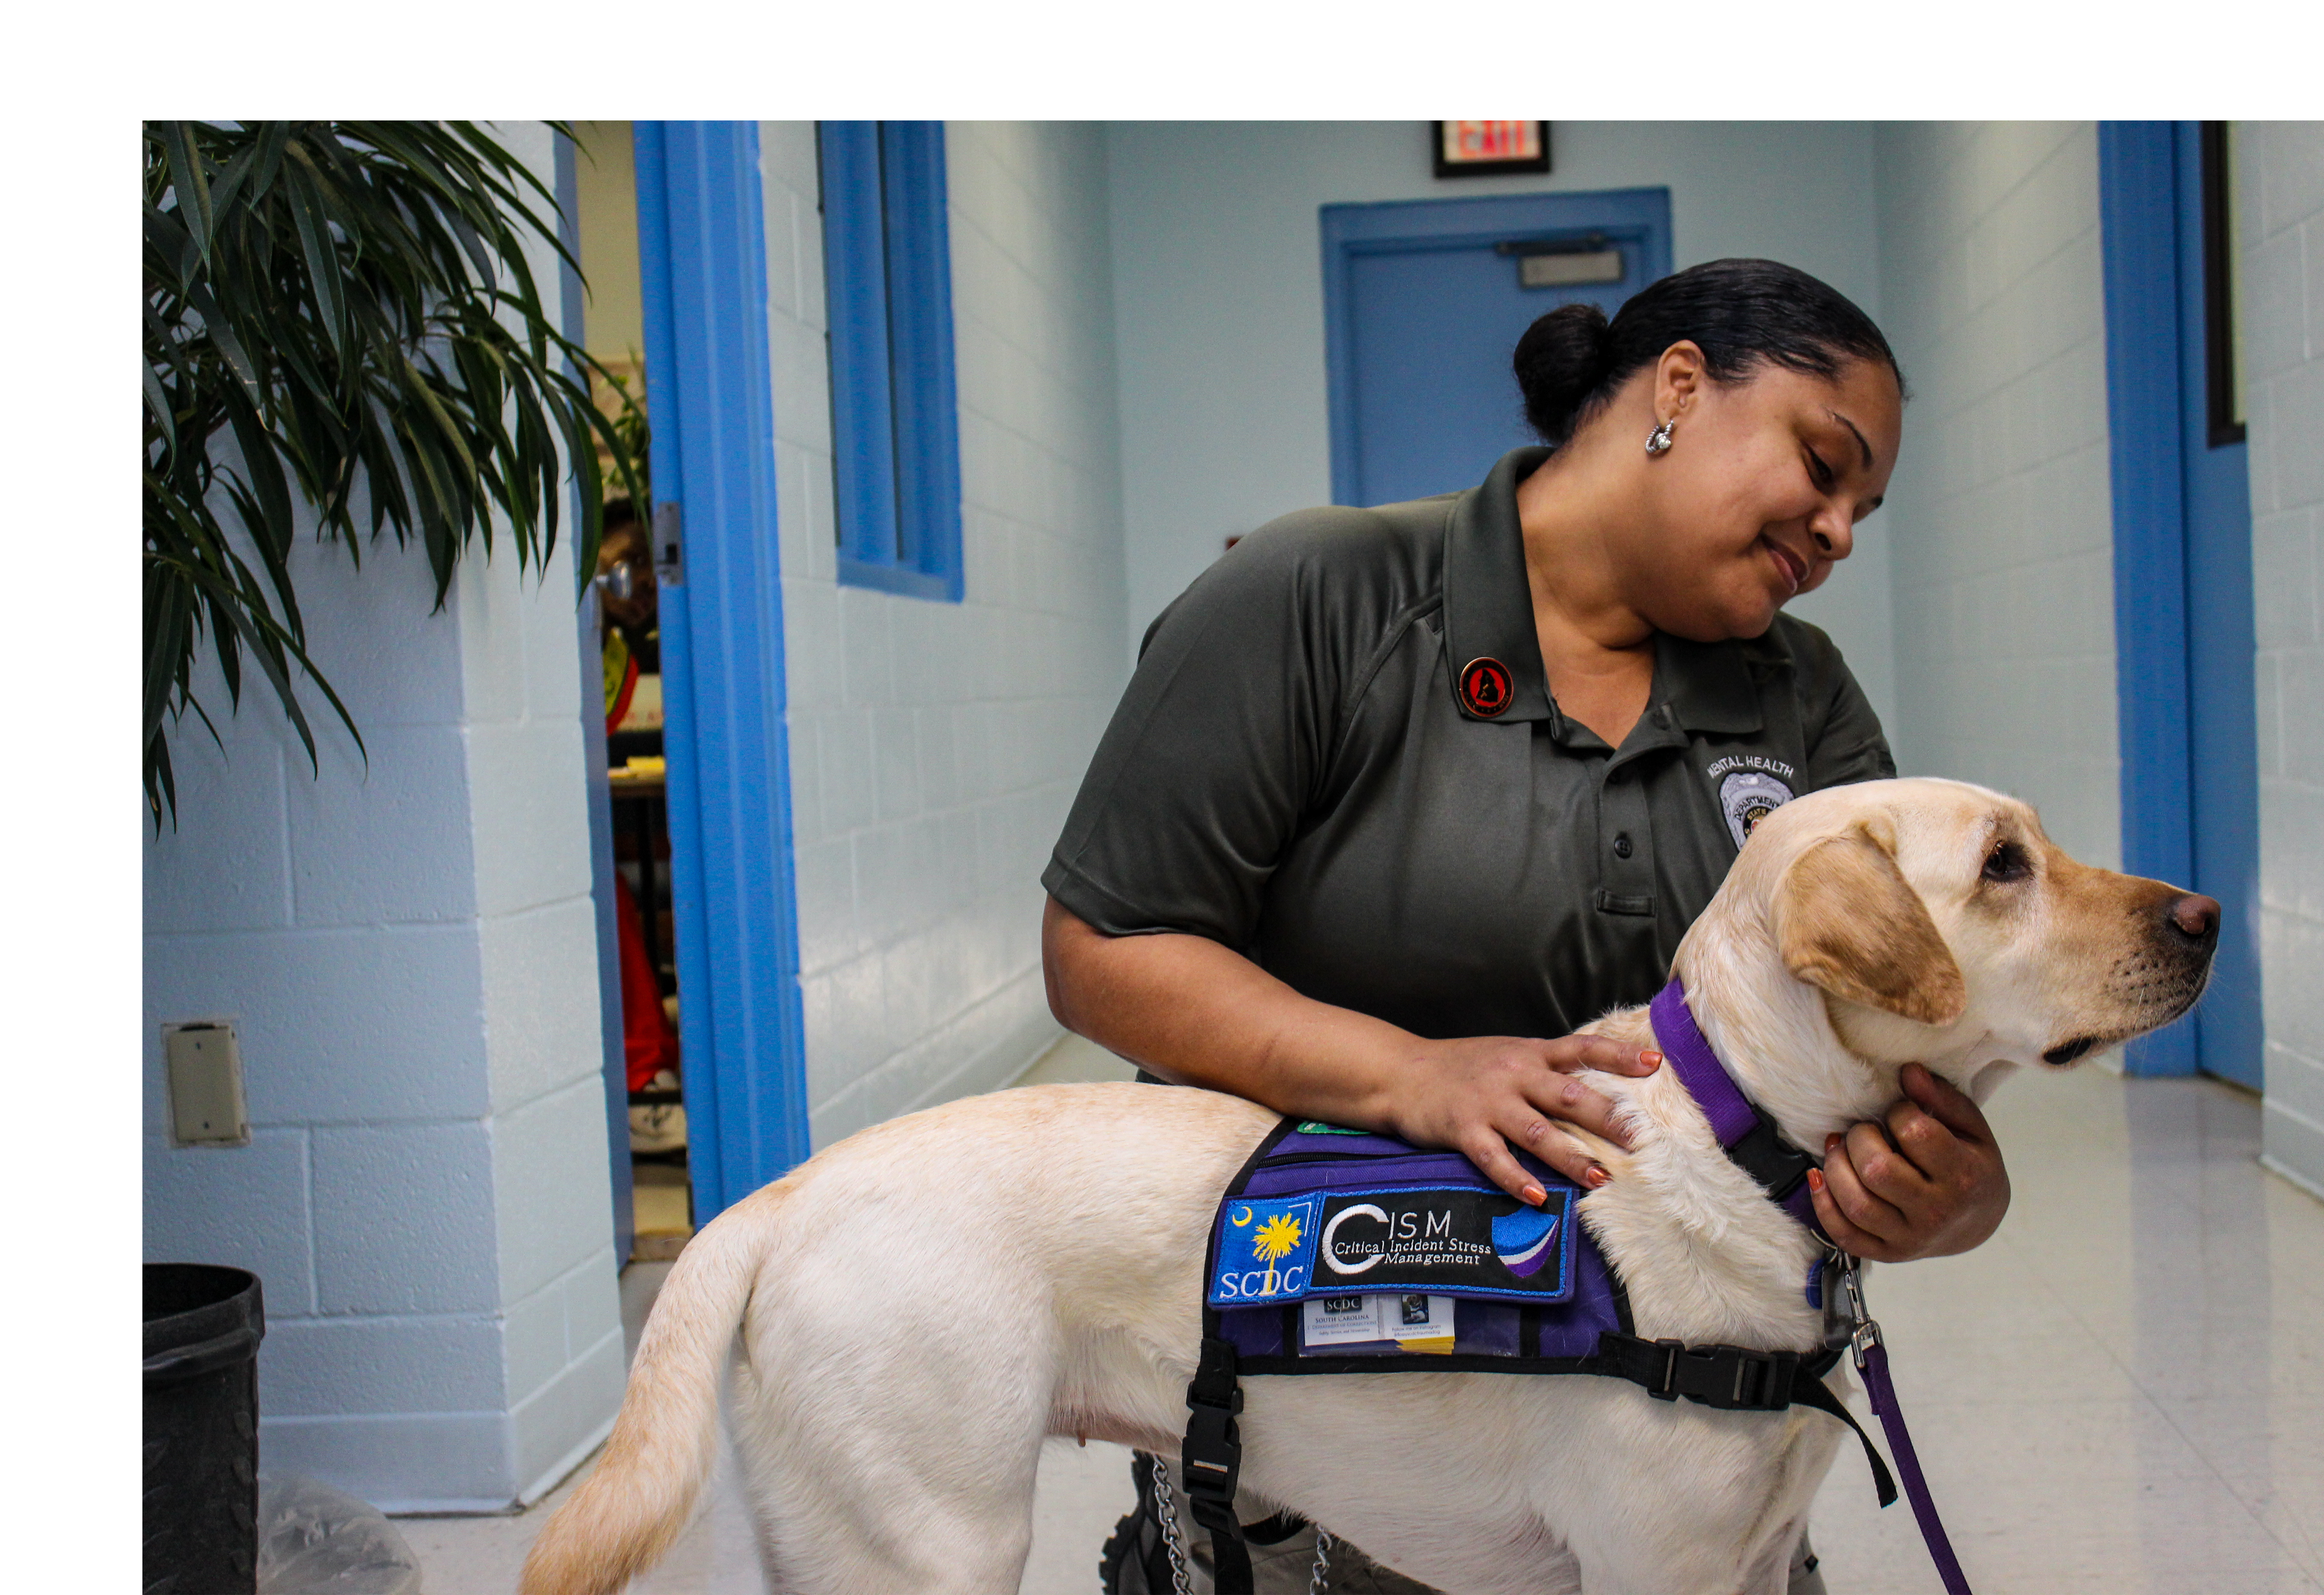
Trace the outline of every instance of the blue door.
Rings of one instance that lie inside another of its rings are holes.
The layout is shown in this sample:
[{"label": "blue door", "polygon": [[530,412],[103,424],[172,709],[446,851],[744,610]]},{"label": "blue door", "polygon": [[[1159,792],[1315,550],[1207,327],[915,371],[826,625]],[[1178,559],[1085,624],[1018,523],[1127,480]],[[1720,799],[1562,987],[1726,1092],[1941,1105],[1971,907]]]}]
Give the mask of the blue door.
[{"label": "blue door", "polygon": [[1536,318],[1567,302],[1588,301],[1611,316],[1628,296],[1670,271],[1669,191],[1653,189],[1600,193],[1563,193],[1323,207],[1322,214],[1333,498],[1344,505],[1393,502],[1473,486],[1505,451],[1530,441],[1509,360],[1518,338]]},{"label": "blue door", "polygon": [[2229,240],[2224,124],[2214,124],[2209,161],[2206,161],[2204,124],[2184,121],[2173,126],[2180,273],[2180,412],[2186,536],[2191,825],[2194,883],[2223,904],[2223,928],[2212,986],[2197,1019],[2198,1067],[2256,1090],[2263,1086],[2264,1029],[2260,991],[2255,648],[2247,450],[2227,339],[2232,317],[2231,256],[2224,246]]},{"label": "blue door", "polygon": [[2212,985],[2192,1019],[2133,1046],[2128,1064],[2138,1074],[2209,1073],[2257,1089],[2262,1086],[2255,641],[2248,475],[2234,365],[2224,126],[2190,122],[2101,124],[2100,158],[2115,539],[2116,634],[2126,869],[2190,886],[2220,900],[2224,913]]}]

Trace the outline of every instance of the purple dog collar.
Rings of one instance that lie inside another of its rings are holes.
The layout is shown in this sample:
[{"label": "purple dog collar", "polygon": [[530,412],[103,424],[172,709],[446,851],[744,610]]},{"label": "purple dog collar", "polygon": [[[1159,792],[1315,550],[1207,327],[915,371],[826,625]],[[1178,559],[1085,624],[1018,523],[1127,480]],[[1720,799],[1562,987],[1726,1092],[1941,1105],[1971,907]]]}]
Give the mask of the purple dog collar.
[{"label": "purple dog collar", "polygon": [[1750,1102],[1720,1061],[1688,1009],[1683,982],[1674,975],[1650,1002],[1651,1025],[1666,1059],[1704,1113],[1721,1148],[1766,1189],[1770,1198],[1798,1222],[1821,1236],[1805,1176],[1816,1160],[1784,1140],[1773,1122]]}]

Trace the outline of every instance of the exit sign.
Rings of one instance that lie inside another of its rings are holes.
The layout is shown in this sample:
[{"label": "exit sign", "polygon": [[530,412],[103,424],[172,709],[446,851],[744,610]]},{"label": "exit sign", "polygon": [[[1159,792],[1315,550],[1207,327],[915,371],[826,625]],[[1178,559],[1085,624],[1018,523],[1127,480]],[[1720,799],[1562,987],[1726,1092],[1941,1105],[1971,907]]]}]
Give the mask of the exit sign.
[{"label": "exit sign", "polygon": [[1548,171],[1550,168],[1549,124],[1545,121],[1443,121],[1433,124],[1434,173],[1440,178]]}]

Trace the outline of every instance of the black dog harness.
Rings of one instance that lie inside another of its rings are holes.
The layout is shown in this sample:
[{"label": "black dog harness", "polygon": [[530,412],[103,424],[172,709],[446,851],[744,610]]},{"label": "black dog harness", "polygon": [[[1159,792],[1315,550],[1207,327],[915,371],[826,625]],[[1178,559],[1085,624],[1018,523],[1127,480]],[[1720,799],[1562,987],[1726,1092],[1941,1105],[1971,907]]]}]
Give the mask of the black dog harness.
[{"label": "black dog harness", "polygon": [[[1896,1486],[1871,1439],[1821,1378],[1849,1350],[1865,1382],[1949,1595],[1969,1595],[1936,1514],[1898,1409],[1877,1325],[1864,1314],[1857,1261],[1831,1248],[1804,1286],[1810,1305],[1823,1306],[1826,1277],[1836,1273],[1851,1328],[1849,1342],[1806,1354],[1638,1338],[1624,1286],[1577,1218],[1581,1189],[1524,1152],[1517,1157],[1549,1194],[1537,1209],[1509,1197],[1458,1153],[1422,1149],[1386,1136],[1286,1119],[1262,1140],[1225,1191],[1209,1241],[1201,1359],[1186,1396],[1190,1416],[1180,1461],[1194,1519],[1210,1532],[1218,1595],[1251,1595],[1249,1543],[1274,1544],[1298,1526],[1285,1516],[1245,1527],[1232,1509],[1240,1467],[1240,1376],[1412,1371],[1472,1371],[1622,1378],[1663,1401],[1683,1397],[1721,1410],[1777,1412],[1804,1405],[1843,1421],[1861,1442],[1884,1507],[1896,1499]],[[1668,1062],[1704,1112],[1727,1154],[1797,1221],[1815,1228],[1805,1176],[1815,1160],[1789,1143],[1734,1083],[1695,1023],[1675,977],[1650,1005],[1655,1032]]]}]

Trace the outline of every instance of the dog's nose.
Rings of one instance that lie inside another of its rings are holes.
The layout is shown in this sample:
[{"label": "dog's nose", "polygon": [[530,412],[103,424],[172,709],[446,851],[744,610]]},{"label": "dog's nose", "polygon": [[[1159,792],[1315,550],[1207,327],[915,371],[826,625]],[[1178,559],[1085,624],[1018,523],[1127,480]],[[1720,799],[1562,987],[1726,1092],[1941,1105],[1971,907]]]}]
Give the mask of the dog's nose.
[{"label": "dog's nose", "polygon": [[2172,926],[2189,939],[2198,942],[2208,942],[2216,935],[2222,913],[2221,905],[2214,899],[2201,894],[2188,894],[2178,899],[2169,910],[2168,917]]}]

